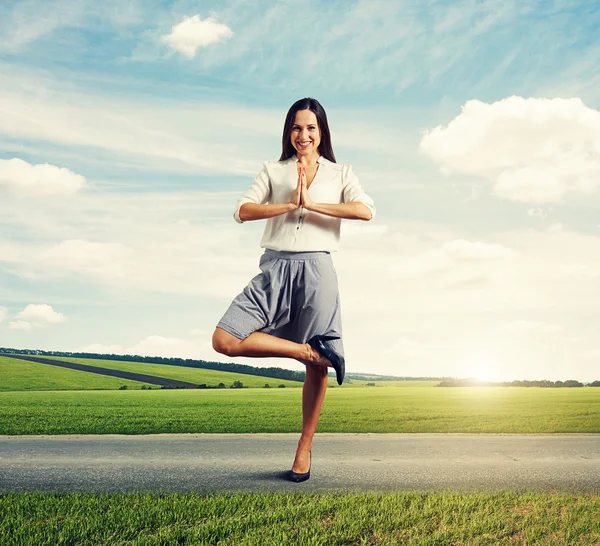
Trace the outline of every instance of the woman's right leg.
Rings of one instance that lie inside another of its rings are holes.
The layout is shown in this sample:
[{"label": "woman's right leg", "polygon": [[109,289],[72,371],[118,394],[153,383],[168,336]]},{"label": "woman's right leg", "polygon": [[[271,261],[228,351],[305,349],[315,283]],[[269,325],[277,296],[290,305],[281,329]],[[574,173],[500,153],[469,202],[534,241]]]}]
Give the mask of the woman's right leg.
[{"label": "woman's right leg", "polygon": [[237,356],[256,357],[279,357],[292,358],[300,361],[304,361],[323,366],[331,366],[331,363],[308,344],[301,344],[261,332],[255,331],[242,340],[234,336],[222,328],[217,327],[212,338],[213,349],[222,354],[233,357]]}]

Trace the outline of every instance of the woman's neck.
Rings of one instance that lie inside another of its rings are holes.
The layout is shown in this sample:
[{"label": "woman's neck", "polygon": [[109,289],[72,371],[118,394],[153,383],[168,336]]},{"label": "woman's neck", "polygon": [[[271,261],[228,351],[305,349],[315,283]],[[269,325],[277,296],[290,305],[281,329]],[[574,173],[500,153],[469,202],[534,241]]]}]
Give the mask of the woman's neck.
[{"label": "woman's neck", "polygon": [[315,165],[318,163],[318,159],[322,156],[318,153],[315,153],[308,157],[303,155],[299,157],[296,153],[297,160],[301,165],[306,167]]}]

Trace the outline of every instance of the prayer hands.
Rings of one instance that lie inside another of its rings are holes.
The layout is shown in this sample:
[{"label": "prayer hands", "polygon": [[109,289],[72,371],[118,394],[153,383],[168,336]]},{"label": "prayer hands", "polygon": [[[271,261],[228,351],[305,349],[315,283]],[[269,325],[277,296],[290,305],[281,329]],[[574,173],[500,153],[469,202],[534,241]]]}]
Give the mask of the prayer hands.
[{"label": "prayer hands", "polygon": [[307,181],[306,174],[306,169],[302,166],[300,167],[299,180],[298,186],[300,189],[300,203],[305,209],[310,210],[313,202],[308,193]]}]

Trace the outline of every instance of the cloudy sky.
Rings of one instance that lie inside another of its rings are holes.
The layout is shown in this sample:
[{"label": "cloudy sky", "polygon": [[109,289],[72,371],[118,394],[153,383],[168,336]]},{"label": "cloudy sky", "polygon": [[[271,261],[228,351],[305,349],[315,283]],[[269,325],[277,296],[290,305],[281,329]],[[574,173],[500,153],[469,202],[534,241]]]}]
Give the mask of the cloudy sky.
[{"label": "cloudy sky", "polygon": [[317,98],[327,110],[337,162],[350,164],[378,206],[373,222],[343,220],[341,249],[333,256],[339,278],[348,371],[409,376],[473,376],[485,379],[600,379],[600,8],[596,0],[360,1],[291,1],[11,0],[0,3],[0,346],[186,357],[302,369],[294,360],[227,358],[212,351],[210,339],[215,326],[231,301],[257,272],[263,221],[236,224],[232,216],[236,199],[243,193],[266,160],[279,158],[284,115],[293,102],[308,95]]}]

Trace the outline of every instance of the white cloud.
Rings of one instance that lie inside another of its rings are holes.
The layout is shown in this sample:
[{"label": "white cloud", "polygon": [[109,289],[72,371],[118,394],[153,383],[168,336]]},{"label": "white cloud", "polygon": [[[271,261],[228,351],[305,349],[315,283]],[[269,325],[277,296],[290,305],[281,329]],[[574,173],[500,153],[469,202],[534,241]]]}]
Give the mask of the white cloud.
[{"label": "white cloud", "polygon": [[420,144],[420,150],[440,165],[440,170],[444,175],[461,174],[479,176],[487,179],[493,184],[493,192],[496,196],[514,201],[542,203],[560,202],[570,193],[593,193],[600,184],[600,112],[586,106],[578,98],[564,99],[525,98],[513,96],[490,104],[475,100],[466,101],[460,114],[445,127],[439,126],[425,133]]},{"label": "white cloud", "polygon": [[[14,74],[19,68],[0,64],[0,77],[2,84],[0,91],[0,133],[7,134],[12,141],[28,141],[52,143],[51,151],[58,145],[67,150],[76,150],[77,161],[96,159],[105,165],[109,157],[111,165],[176,172],[234,173],[254,176],[260,169],[260,159],[272,146],[273,138],[280,139],[282,113],[266,109],[256,110],[219,100],[186,101],[127,94],[109,95],[95,89],[93,80],[89,82],[89,89],[66,90],[59,80],[46,75],[33,75],[29,72]],[[252,131],[252,142],[248,143],[247,132]]]},{"label": "white cloud", "polygon": [[27,331],[31,329],[31,325],[29,322],[23,321],[11,321],[9,324],[9,328],[15,330],[25,330]]},{"label": "white cloud", "polygon": [[65,195],[75,193],[86,185],[86,181],[83,176],[76,174],[66,168],[47,164],[39,164],[33,165],[18,158],[7,160],[0,159],[0,187],[5,187],[19,197],[38,196]]},{"label": "white cloud", "polygon": [[527,212],[529,217],[535,217],[543,219],[547,217],[548,215],[548,211],[542,208],[537,207],[535,208],[529,208]]},{"label": "white cloud", "polygon": [[551,225],[547,227],[547,231],[552,233],[553,232],[559,232],[564,230],[564,227],[562,223],[558,222],[558,223],[551,224]]},{"label": "white cloud", "polygon": [[188,332],[189,335],[196,338],[207,337],[208,335],[208,337],[212,335],[212,331],[205,330],[196,328],[192,329],[191,328]]},{"label": "white cloud", "polygon": [[[509,264],[515,257],[516,252],[502,244],[458,239],[436,242],[416,241],[410,237],[391,233],[392,248],[396,247],[396,252],[384,257],[385,249],[379,249],[370,261],[364,258],[360,261],[370,266],[377,261],[392,277],[399,281],[431,279],[445,282],[449,286],[467,283],[485,283],[491,280],[505,264]],[[356,262],[360,259],[357,252],[353,258]],[[373,236],[370,241],[371,246],[376,239]],[[365,247],[370,242],[364,241]]]},{"label": "white cloud", "polygon": [[97,354],[133,354],[127,352],[122,346],[118,345],[105,345],[97,343],[87,345],[73,350],[72,352],[94,353]]},{"label": "white cloud", "polygon": [[[244,270],[252,272],[256,268],[261,225],[240,226],[233,221],[232,213],[236,195],[194,191],[175,193],[127,193],[117,194],[92,191],[63,200],[31,203],[24,209],[7,200],[0,203],[0,216],[4,223],[22,232],[22,241],[0,243],[0,266],[23,278],[48,279],[81,279],[81,273],[89,280],[111,289],[125,289],[136,293],[151,291],[224,297],[243,287],[246,280]],[[207,215],[226,219],[205,221]]]},{"label": "white cloud", "polygon": [[173,356],[185,358],[187,357],[191,358],[197,353],[194,343],[177,338],[172,338],[155,335],[151,335],[129,349],[132,354],[139,354],[143,356]]},{"label": "white cloud", "polygon": [[72,239],[51,246],[40,251],[37,256],[44,266],[67,269],[87,274],[94,277],[116,278],[125,275],[124,262],[130,250],[124,245],[119,243],[100,243],[77,239]]},{"label": "white cloud", "polygon": [[182,53],[190,58],[194,57],[198,48],[224,41],[234,35],[232,30],[227,26],[217,22],[216,18],[210,17],[204,20],[200,19],[199,15],[195,15],[191,17],[184,17],[183,21],[173,26],[170,34],[161,37],[161,40],[167,43],[174,49]]},{"label": "white cloud", "polygon": [[[54,311],[50,305],[44,304],[28,304],[26,308],[17,315],[19,322],[15,324],[27,323],[33,327],[44,327],[64,322],[68,319],[61,313]],[[23,329],[30,329],[27,327],[23,326]]]},{"label": "white cloud", "polygon": [[154,334],[145,338],[131,346],[127,347],[119,345],[105,345],[96,343],[75,349],[74,352],[88,352],[100,354],[125,354],[145,356],[155,356],[171,358],[187,358],[196,359],[201,358],[211,360],[215,359],[216,354],[212,348],[210,335],[204,339],[196,339],[192,340],[170,337],[166,337]]},{"label": "white cloud", "polygon": [[0,323],[3,322],[7,315],[7,309],[4,307],[0,307]]}]

